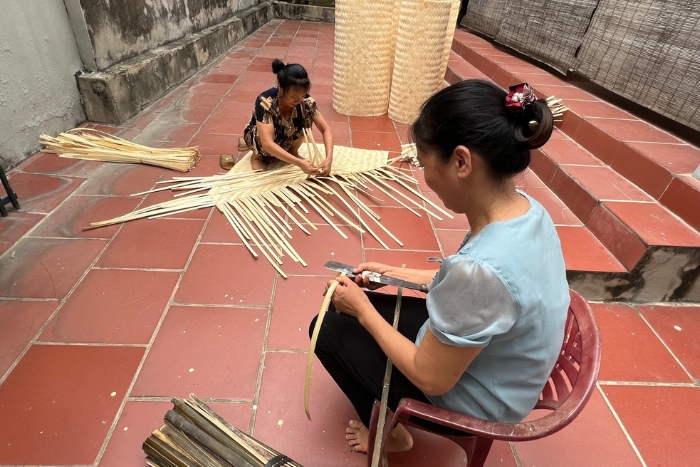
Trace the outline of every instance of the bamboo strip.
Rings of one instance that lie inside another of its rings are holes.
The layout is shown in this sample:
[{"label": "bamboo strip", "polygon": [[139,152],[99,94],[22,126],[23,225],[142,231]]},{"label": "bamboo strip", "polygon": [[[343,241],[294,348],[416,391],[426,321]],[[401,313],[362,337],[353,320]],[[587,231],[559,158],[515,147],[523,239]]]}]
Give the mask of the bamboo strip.
[{"label": "bamboo strip", "polygon": [[288,221],[276,210],[282,208],[282,203],[278,200],[273,193],[262,193],[261,196],[260,201],[266,205],[269,209],[274,211],[274,213],[288,231],[292,231],[293,230]]},{"label": "bamboo strip", "polygon": [[[367,224],[358,213],[357,217],[363,227],[364,226],[367,230],[384,248],[388,250],[389,248],[384,242]],[[351,193],[344,186],[339,184],[345,193],[351,198]],[[340,199],[349,207],[349,203],[348,203],[341,197]]]},{"label": "bamboo strip", "polygon": [[[301,194],[304,199],[311,207],[315,209],[322,218],[341,235],[344,239],[348,238],[346,234],[339,229],[309,197],[304,194],[300,191],[297,193]],[[292,187],[291,186],[292,190],[297,190],[299,187]]]},{"label": "bamboo strip", "polygon": [[243,243],[255,258],[259,256],[250,245],[248,241],[251,237],[245,237],[243,233],[239,228],[238,224],[239,220],[235,218],[235,215],[232,210],[227,204],[224,204],[218,207],[220,210],[227,219]]},{"label": "bamboo strip", "polygon": [[281,264],[281,258],[284,254],[283,250],[273,238],[275,234],[271,234],[266,227],[265,222],[259,220],[249,208],[248,204],[248,200],[242,198],[238,203],[247,219],[253,223],[257,228],[260,233],[267,239],[269,245],[275,249],[277,253],[279,264]]},{"label": "bamboo strip", "polygon": [[266,205],[264,197],[253,196],[253,197],[248,198],[253,202],[260,208],[261,212],[265,212],[265,217],[269,217],[272,222],[277,226],[280,232],[290,239],[293,237],[289,232],[290,228],[286,225],[282,219],[278,219],[279,215],[274,208],[270,207],[268,203]]},{"label": "bamboo strip", "polygon": [[[334,281],[329,287],[324,297],[312,334],[307,360],[304,394],[304,407],[307,418],[311,421],[309,401],[310,397],[311,376],[314,354],[316,345],[322,322],[329,307],[332,296],[339,283],[340,282]],[[345,273],[341,273],[336,277],[344,277]]]},{"label": "bamboo strip", "polygon": [[[287,276],[277,264],[283,264],[281,260],[272,249],[272,248],[263,241],[258,231],[254,229],[252,225],[245,215],[244,215],[238,202],[228,202],[239,214],[248,227],[253,236],[253,240],[255,244],[261,252],[280,275],[287,279]],[[275,258],[276,262],[272,260],[271,256]]]},{"label": "bamboo strip", "polygon": [[64,158],[91,160],[122,163],[140,163],[168,168],[186,172],[192,169],[200,158],[199,150],[193,147],[187,148],[152,148],[127,141],[117,137],[98,130],[87,128],[76,128],[53,137],[46,135],[40,135],[40,141],[45,146],[42,152],[53,152]]},{"label": "bamboo strip", "polygon": [[[382,446],[388,401],[388,396],[391,376],[393,364],[389,358],[387,358],[385,373],[377,425],[374,442],[374,447],[371,467],[378,467],[379,463],[379,458],[382,453]],[[393,322],[393,328],[397,331],[400,317],[403,288],[399,287],[397,293],[395,310]]]},{"label": "bamboo strip", "polygon": [[[343,214],[336,208],[327,200],[321,196],[316,197],[324,203],[336,214],[350,226],[357,230],[361,233],[365,233],[360,226],[355,224]],[[341,195],[334,193],[339,199]]]},{"label": "bamboo strip", "polygon": [[[306,268],[306,264],[300,257],[293,248],[271,222],[266,222],[266,216],[263,216],[254,204],[254,198],[252,198],[241,200],[248,205],[253,215],[259,219],[259,220],[277,240],[280,246],[295,262],[299,262]],[[290,234],[288,238],[292,238]]]}]

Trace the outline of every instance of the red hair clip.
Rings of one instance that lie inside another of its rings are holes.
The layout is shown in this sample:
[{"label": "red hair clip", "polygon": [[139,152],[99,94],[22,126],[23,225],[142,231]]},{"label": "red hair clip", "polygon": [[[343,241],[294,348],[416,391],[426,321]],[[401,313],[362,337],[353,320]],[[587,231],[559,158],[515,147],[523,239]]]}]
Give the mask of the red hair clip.
[{"label": "red hair clip", "polygon": [[523,112],[526,107],[536,101],[537,99],[528,83],[521,83],[509,87],[509,93],[506,97],[506,108],[510,111],[516,113]]}]

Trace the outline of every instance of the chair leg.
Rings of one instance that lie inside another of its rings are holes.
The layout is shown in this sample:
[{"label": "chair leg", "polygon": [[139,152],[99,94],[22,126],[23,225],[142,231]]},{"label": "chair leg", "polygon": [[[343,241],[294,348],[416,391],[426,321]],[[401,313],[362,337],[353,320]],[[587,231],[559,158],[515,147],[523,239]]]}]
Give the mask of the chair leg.
[{"label": "chair leg", "polygon": [[488,456],[493,440],[489,438],[475,436],[474,441],[472,455],[468,457],[468,462],[467,467],[483,467]]}]

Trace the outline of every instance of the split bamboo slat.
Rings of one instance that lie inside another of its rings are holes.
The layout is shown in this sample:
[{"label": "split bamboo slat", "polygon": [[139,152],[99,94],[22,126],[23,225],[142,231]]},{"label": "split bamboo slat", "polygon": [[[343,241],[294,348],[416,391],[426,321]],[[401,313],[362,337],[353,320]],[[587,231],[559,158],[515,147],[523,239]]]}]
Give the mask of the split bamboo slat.
[{"label": "split bamboo slat", "polygon": [[128,141],[95,129],[87,128],[76,128],[60,134],[55,137],[44,135],[39,136],[44,147],[43,152],[58,154],[60,157],[78,159],[122,163],[139,163],[157,166],[185,172],[191,171],[200,159],[200,152],[196,147],[176,148],[154,148],[134,143]]},{"label": "split bamboo slat", "polygon": [[404,124],[412,124],[418,116],[422,104],[439,89],[444,79],[459,8],[459,1],[451,0],[402,0],[397,37],[388,114],[391,119]]},{"label": "split bamboo slat", "polygon": [[295,461],[253,438],[229,424],[195,395],[191,394],[189,399],[172,398],[174,408],[165,414],[165,423],[160,429],[155,430],[143,444],[143,449],[147,456],[146,463],[153,467],[304,467]]},{"label": "split bamboo slat", "polygon": [[[406,159],[408,154],[415,154],[414,145],[405,145],[401,156],[388,161],[388,151],[367,150],[335,146],[332,173],[326,177],[309,176],[295,166],[276,162],[266,171],[253,172],[249,153],[226,174],[203,177],[176,177],[171,180],[158,182],[161,186],[134,196],[166,190],[177,192],[173,199],[143,208],[113,219],[92,223],[90,229],[145,218],[156,218],[214,206],[226,217],[235,233],[254,257],[263,256],[281,276],[287,277],[281,268],[284,256],[306,267],[304,260],[294,248],[294,233],[297,228],[308,236],[318,228],[308,217],[313,210],[344,239],[349,238],[346,229],[371,235],[385,248],[390,248],[381,234],[385,234],[398,245],[402,245],[400,238],[382,225],[380,217],[361,199],[360,194],[377,199],[391,198],[418,217],[424,213],[437,219],[452,216],[420,193],[416,188],[417,182],[409,173],[394,166],[397,161]],[[325,157],[325,148],[315,143],[309,134],[306,143],[300,147],[300,155],[314,161],[322,161]]]}]

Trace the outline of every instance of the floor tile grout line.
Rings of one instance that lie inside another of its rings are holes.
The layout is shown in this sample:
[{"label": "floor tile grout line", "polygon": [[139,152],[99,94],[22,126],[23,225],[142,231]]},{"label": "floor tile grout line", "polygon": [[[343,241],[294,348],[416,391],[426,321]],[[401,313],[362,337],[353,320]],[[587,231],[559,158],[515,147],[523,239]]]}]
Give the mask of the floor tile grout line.
[{"label": "floor tile grout line", "polygon": [[248,433],[253,436],[257,416],[257,412],[262,384],[262,380],[264,372],[267,355],[267,348],[274,304],[276,296],[277,286],[280,277],[279,273],[275,272],[268,310],[260,358],[259,363],[258,374],[256,378],[256,384],[254,392],[251,417],[249,423],[249,429]]},{"label": "floor tile grout line", "polygon": [[689,387],[693,388],[697,386],[693,383],[669,382],[650,382],[628,381],[607,381],[604,380],[596,382],[602,386],[623,386],[646,387]]},{"label": "floor tile grout line", "polygon": [[[251,416],[249,422],[248,432],[250,436],[254,436],[255,425],[257,418],[257,412],[260,399],[260,395],[262,384],[262,380],[265,367],[267,352],[267,347],[271,325],[272,314],[277,290],[277,285],[280,277],[279,273],[275,272],[268,307],[266,325],[263,340],[257,378],[253,398]],[[300,27],[299,25],[292,39],[292,43],[298,32]],[[286,48],[287,52],[284,57],[286,61],[290,49]],[[270,35],[270,38],[279,27],[279,24]],[[253,59],[257,58],[258,52]],[[268,38],[267,43],[270,39]]]},{"label": "floor tile grout line", "polygon": [[[127,396],[127,402],[171,402],[174,397],[160,396]],[[202,398],[200,399],[206,403],[215,403],[238,404],[245,404],[250,405],[253,401],[249,399],[236,399],[214,398]]]},{"label": "floor tile grout line", "polygon": [[145,348],[147,344],[119,343],[110,343],[88,342],[77,342],[43,341],[38,341],[33,343],[33,345],[48,346],[67,346],[90,347],[126,347]]},{"label": "floor tile grout line", "polygon": [[99,267],[95,266],[97,267],[92,268],[93,270],[122,271],[133,271],[154,272],[182,272],[184,269],[156,268],[147,268],[125,267]]},{"label": "floor tile grout line", "polygon": [[247,309],[260,310],[265,310],[269,308],[269,306],[263,305],[241,305],[219,304],[207,304],[189,303],[171,302],[171,307],[186,307],[209,308],[241,309],[243,310]]},{"label": "floor tile grout line", "polygon": [[56,308],[47,319],[11,365],[0,379],[0,386],[4,383],[9,376],[29,350],[31,346],[38,342],[39,337],[49,325],[62,308],[92,269],[92,268],[100,259],[116,237],[123,227],[122,223],[110,239],[101,239],[97,241],[106,240],[104,246],[91,263],[64,297],[59,300]]},{"label": "floor tile grout line", "polygon": [[602,396],[605,402],[624,434],[637,456],[643,467],[648,467],[642,456],[640,452],[623,423],[607,396],[600,386],[596,384],[597,389]]},{"label": "floor tile grout line", "polygon": [[135,371],[130,384],[126,391],[125,396],[104,439],[93,466],[97,466],[100,462],[111,440],[112,436],[121,417],[127,401],[130,396],[133,389],[153,345],[158,335],[164,321],[171,307],[180,285],[196,251],[200,240],[213,214],[212,210],[202,226],[197,239],[194,244],[184,267],[174,287],[169,300],[166,305],[147,345],[141,360]]},{"label": "floor tile grout line", "polygon": [[516,443],[512,442],[509,442],[510,447],[514,460],[516,467],[522,467],[522,463],[520,459],[519,454],[516,447]]},{"label": "floor tile grout line", "polygon": [[665,341],[656,330],[649,322],[637,306],[634,306],[634,309],[638,315],[645,323],[674,359],[687,375],[693,383],[694,382],[697,381],[680,360],[672,349],[668,345]]},{"label": "floor tile grout line", "polygon": [[0,297],[0,301],[13,301],[36,302],[55,302],[57,303],[61,301],[61,299],[45,298],[25,298],[5,297]]}]

